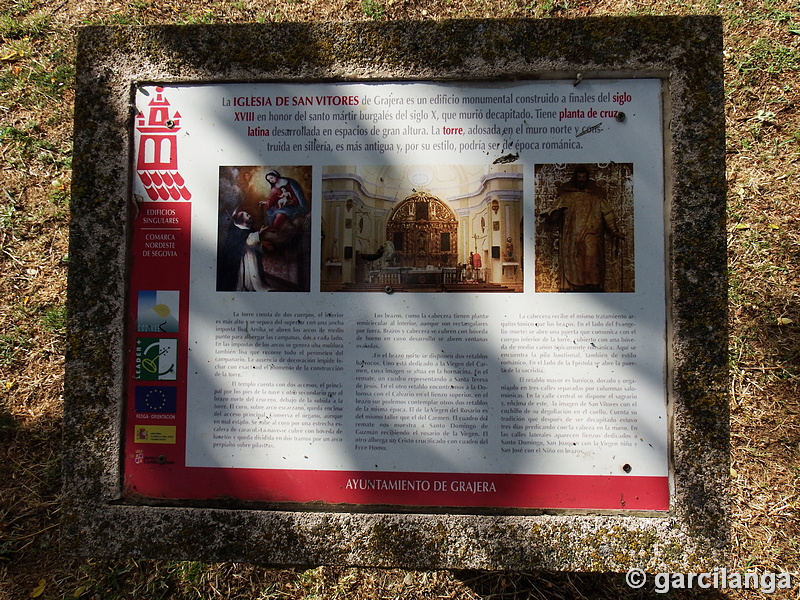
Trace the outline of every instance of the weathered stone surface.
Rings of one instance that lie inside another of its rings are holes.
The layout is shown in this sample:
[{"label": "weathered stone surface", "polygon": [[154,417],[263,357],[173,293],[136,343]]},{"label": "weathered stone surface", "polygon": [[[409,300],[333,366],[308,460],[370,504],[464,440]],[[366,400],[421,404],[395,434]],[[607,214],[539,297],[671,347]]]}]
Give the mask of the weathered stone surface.
[{"label": "weathered stone surface", "polygon": [[[724,134],[721,21],[711,16],[529,21],[463,21],[350,24],[292,24],[84,29],[79,39],[69,292],[69,323],[65,429],[65,488],[63,543],[67,551],[99,556],[165,557],[214,561],[237,560],[264,564],[400,566],[419,569],[454,568],[622,571],[634,566],[648,570],[703,571],[724,563],[727,540],[728,418],[725,380],[727,363]],[[672,433],[673,509],[669,515],[577,514],[428,514],[332,512],[325,506],[227,508],[223,505],[144,506],[124,503],[121,497],[120,442],[123,401],[124,329],[131,150],[132,88],[143,82],[483,79],[574,77],[659,77],[665,81],[666,151],[670,360]],[[268,41],[280,37],[279,48]]]}]

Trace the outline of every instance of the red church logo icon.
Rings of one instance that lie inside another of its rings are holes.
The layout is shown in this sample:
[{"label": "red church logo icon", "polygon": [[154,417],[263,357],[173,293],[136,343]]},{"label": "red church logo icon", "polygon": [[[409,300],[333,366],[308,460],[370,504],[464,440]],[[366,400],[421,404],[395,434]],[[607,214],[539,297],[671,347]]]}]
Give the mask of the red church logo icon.
[{"label": "red church logo icon", "polygon": [[191,194],[185,186],[184,180],[178,171],[178,159],[177,136],[181,115],[177,111],[170,117],[170,104],[164,96],[162,87],[156,87],[156,96],[149,104],[148,115],[139,112],[137,130],[140,134],[137,161],[137,172],[151,200],[191,200]]}]

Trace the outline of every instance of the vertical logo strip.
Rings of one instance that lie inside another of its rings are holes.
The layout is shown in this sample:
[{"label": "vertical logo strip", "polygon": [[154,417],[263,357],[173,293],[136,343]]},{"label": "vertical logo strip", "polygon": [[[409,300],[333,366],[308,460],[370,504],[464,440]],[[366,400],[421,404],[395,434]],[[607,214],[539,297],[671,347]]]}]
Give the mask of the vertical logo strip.
[{"label": "vertical logo strip", "polygon": [[[191,193],[182,174],[179,150],[182,115],[171,105],[162,86],[147,88],[149,102],[134,121],[135,147],[133,167],[144,188],[143,202],[134,216],[132,241],[128,330],[129,367],[126,385],[127,397],[127,426],[125,430],[125,488],[133,493],[165,495],[176,494],[174,475],[185,465],[185,450],[179,441],[185,437],[185,417],[191,235]],[[149,424],[168,420],[171,425]],[[172,465],[169,471],[163,470],[162,465]]]}]

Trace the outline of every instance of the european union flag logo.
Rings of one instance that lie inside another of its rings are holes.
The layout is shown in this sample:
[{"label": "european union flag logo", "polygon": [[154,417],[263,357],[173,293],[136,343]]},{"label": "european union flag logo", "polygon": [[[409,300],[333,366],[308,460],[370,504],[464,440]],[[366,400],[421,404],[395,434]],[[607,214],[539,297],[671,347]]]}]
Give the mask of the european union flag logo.
[{"label": "european union flag logo", "polygon": [[137,386],[135,390],[135,411],[139,413],[177,413],[177,388],[165,386]]}]

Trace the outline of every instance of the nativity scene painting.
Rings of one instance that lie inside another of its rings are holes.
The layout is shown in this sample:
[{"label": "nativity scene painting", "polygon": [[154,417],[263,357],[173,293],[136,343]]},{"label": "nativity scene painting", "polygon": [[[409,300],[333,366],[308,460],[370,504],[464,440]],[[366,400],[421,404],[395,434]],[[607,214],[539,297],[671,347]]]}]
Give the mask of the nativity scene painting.
[{"label": "nativity scene painting", "polygon": [[310,166],[225,166],[220,168],[217,259],[217,291],[235,292],[282,291],[310,291],[311,213],[311,180],[312,170]]},{"label": "nativity scene painting", "polygon": [[520,165],[499,164],[495,165],[414,166],[400,165],[325,167],[322,176],[322,228],[320,290],[333,292],[501,292],[523,292],[522,200],[523,196],[523,173]]}]

